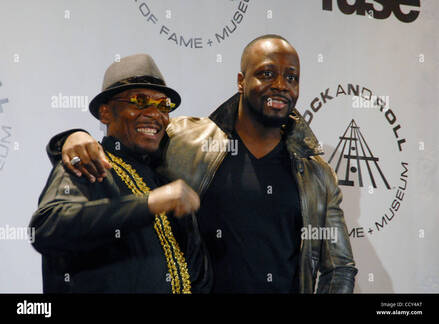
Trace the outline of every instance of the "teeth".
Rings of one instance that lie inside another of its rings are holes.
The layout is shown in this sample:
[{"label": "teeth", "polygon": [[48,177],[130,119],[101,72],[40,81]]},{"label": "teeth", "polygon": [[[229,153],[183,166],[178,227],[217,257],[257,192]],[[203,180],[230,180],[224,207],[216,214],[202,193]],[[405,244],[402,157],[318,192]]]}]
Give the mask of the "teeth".
[{"label": "teeth", "polygon": [[151,128],[137,128],[136,131],[141,133],[151,135],[155,135],[157,133],[157,129]]},{"label": "teeth", "polygon": [[280,104],[285,103],[285,101],[277,99],[269,98],[268,99],[269,102],[278,103],[282,103]]}]

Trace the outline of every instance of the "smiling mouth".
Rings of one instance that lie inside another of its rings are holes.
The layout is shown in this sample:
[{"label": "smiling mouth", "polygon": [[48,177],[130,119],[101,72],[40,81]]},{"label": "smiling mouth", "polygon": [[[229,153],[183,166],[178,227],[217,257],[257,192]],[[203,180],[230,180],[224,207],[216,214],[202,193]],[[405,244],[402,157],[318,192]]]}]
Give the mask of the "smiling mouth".
[{"label": "smiling mouth", "polygon": [[159,131],[157,128],[143,127],[141,128],[136,128],[136,132],[146,135],[148,135],[152,136],[156,135]]},{"label": "smiling mouth", "polygon": [[266,99],[267,105],[267,106],[273,108],[277,109],[281,109],[285,108],[288,104],[289,102],[286,98],[280,97],[269,97]]}]

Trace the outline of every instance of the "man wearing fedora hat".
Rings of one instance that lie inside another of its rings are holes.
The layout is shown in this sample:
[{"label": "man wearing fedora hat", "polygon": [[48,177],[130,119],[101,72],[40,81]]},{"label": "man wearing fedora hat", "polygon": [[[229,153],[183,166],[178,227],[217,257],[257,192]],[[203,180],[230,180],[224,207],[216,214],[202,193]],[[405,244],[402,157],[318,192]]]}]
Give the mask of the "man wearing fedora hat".
[{"label": "man wearing fedora hat", "polygon": [[[107,126],[107,134],[102,141],[102,152],[106,156],[110,169],[103,180],[95,183],[73,176],[64,169],[62,163],[56,164],[39,199],[39,205],[29,225],[35,228],[35,240],[33,245],[43,256],[43,291],[50,293],[82,293],[86,292],[137,293],[187,293],[208,291],[210,283],[210,269],[193,212],[199,208],[199,197],[182,179],[170,183],[156,172],[155,168],[161,163],[160,147],[169,121],[169,113],[178,107],[181,101],[179,94],[167,86],[161,73],[151,57],[145,54],[129,56],[112,64],[105,73],[102,92],[95,97],[90,104],[90,113]],[[87,163],[86,157],[82,154],[82,161],[77,157],[72,158],[71,165]]]},{"label": "man wearing fedora hat", "polygon": [[[314,134],[295,107],[299,94],[300,65],[298,53],[286,39],[278,35],[264,35],[253,40],[244,49],[241,59],[241,69],[237,76],[237,93],[227,100],[207,118],[173,117],[167,129],[169,140],[165,147],[165,163],[158,168],[159,172],[170,179],[183,178],[201,197],[201,208],[197,214],[201,233],[211,257],[214,276],[213,293],[352,293],[354,286],[356,270],[341,204],[342,196],[334,171],[320,156],[323,152]],[[54,137],[48,145],[49,156],[54,161],[62,159],[69,170],[86,176],[92,181],[102,181],[108,161],[97,143],[86,133],[73,130]],[[238,142],[237,154],[207,146],[203,143],[229,143]],[[332,236],[307,235],[307,230],[321,232],[330,231]],[[73,167],[71,162],[78,155],[88,161]]]}]

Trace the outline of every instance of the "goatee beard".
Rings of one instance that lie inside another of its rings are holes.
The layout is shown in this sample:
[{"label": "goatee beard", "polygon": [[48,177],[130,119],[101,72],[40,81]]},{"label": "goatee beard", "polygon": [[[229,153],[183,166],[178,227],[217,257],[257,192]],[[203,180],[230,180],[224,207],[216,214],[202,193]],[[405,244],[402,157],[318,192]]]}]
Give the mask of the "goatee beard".
[{"label": "goatee beard", "polygon": [[268,128],[280,128],[280,127],[288,122],[288,113],[289,115],[293,109],[289,108],[286,117],[273,117],[265,115],[262,108],[259,110],[250,103],[248,99],[245,96],[243,97],[244,103],[255,118],[258,121],[264,126]]}]

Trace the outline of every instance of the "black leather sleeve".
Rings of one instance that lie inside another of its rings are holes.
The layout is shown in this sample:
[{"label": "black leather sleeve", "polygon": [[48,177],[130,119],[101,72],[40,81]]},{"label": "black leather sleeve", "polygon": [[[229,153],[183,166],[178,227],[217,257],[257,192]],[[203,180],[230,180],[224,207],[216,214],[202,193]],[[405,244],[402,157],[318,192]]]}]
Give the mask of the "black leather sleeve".
[{"label": "black leather sleeve", "polygon": [[51,173],[39,200],[38,208],[33,215],[29,226],[34,229],[35,235],[33,245],[36,250],[44,254],[55,254],[69,252],[77,252],[90,250],[117,240],[117,233],[124,236],[133,231],[153,223],[155,217],[148,209],[148,195],[138,197],[134,195],[120,196],[119,190],[110,173],[102,183],[91,184],[85,178],[78,178],[69,174],[59,162]]},{"label": "black leather sleeve", "polygon": [[52,164],[52,166],[55,166],[62,158],[61,154],[62,152],[62,147],[68,137],[69,136],[75,132],[80,131],[82,131],[88,133],[86,130],[82,129],[71,129],[58,134],[51,138],[49,142],[46,147],[46,151],[48,155],[49,159]]}]

